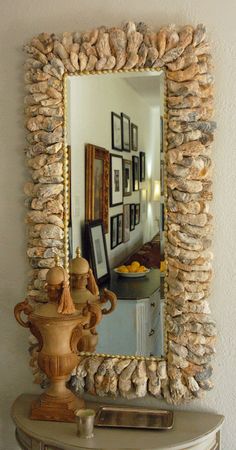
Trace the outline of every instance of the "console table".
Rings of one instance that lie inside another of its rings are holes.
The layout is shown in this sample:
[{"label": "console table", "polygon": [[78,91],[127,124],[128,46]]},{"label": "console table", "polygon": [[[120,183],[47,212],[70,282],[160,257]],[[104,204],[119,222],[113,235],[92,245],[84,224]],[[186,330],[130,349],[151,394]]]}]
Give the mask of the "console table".
[{"label": "console table", "polygon": [[[76,434],[76,425],[72,423],[65,423],[29,420],[29,415],[30,405],[35,396],[27,394],[22,394],[15,402],[12,408],[12,418],[16,426],[16,437],[21,449],[26,450],[84,450],[88,449],[105,450],[205,450],[220,450],[220,430],[222,426],[224,418],[223,416],[209,413],[176,411],[174,414],[174,425],[172,430],[162,431],[156,431],[133,429],[125,429],[95,428],[94,438],[90,439],[81,439]],[[97,408],[97,404],[89,404],[90,407]]]}]

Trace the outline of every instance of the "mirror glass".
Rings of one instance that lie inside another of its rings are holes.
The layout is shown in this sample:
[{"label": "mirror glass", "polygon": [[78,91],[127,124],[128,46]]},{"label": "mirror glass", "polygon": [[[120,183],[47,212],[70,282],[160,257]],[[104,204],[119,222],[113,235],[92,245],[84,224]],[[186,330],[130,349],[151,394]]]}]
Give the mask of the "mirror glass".
[{"label": "mirror glass", "polygon": [[[164,226],[164,172],[163,131],[164,99],[164,73],[160,71],[132,71],[118,73],[77,76],[67,78],[67,120],[66,137],[70,152],[70,224],[69,228],[70,256],[74,258],[78,246],[83,250],[83,256],[88,257],[88,243],[84,236],[85,223],[89,219],[102,220],[107,250],[107,259],[110,269],[110,278],[102,261],[105,257],[100,228],[92,228],[96,249],[97,278],[102,278],[101,289],[104,285],[117,294],[118,300],[116,309],[109,315],[105,316],[97,328],[98,336],[97,353],[104,353],[113,355],[164,356],[164,302],[162,289],[164,252],[163,230]],[[115,272],[114,268],[119,268],[120,274]]]}]

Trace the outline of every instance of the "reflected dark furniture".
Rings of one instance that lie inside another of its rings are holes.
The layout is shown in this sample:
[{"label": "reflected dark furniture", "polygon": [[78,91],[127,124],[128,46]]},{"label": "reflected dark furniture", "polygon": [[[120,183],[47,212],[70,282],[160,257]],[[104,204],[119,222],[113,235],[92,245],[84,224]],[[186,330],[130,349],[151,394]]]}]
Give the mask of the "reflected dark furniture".
[{"label": "reflected dark furniture", "polygon": [[154,268],[159,269],[160,267],[160,259],[161,261],[160,252],[160,244],[159,235],[156,235],[151,241],[144,244],[137,250],[131,255],[129,257],[125,262],[126,266],[127,265],[132,263],[132,261],[137,261],[142,265],[146,266],[148,268]]}]

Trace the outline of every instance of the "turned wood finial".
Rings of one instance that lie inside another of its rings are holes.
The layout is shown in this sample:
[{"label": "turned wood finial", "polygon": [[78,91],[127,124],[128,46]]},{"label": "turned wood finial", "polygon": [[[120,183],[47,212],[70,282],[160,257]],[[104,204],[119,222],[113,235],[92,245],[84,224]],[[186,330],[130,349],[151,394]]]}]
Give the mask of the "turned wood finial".
[{"label": "turned wood finial", "polygon": [[55,267],[58,267],[60,262],[60,259],[58,255],[55,255],[54,259],[55,261]]},{"label": "turned wood finial", "polygon": [[55,266],[49,269],[46,276],[46,281],[48,285],[62,285],[62,284],[64,280],[64,274],[62,268],[59,264],[60,259],[57,254],[57,256],[55,258]]},{"label": "turned wood finial", "polygon": [[70,261],[70,274],[81,275],[88,274],[89,270],[89,264],[87,260],[81,256],[81,252],[80,247],[77,247],[76,250],[76,257]]}]

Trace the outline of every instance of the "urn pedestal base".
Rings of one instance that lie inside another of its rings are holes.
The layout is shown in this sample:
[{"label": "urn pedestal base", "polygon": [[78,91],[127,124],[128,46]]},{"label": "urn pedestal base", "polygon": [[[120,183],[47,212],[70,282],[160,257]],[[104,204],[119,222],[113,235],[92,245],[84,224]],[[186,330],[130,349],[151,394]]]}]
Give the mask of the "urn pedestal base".
[{"label": "urn pedestal base", "polygon": [[31,408],[30,419],[39,420],[51,421],[66,422],[75,422],[75,410],[80,409],[85,407],[85,404],[83,400],[76,397],[72,392],[68,390],[68,395],[64,395],[61,399],[58,397],[54,398],[46,393],[40,395],[37,399],[32,402]]},{"label": "urn pedestal base", "polygon": [[[64,387],[63,394],[61,395],[54,396],[47,392],[40,395],[37,399],[32,402],[30,418],[36,420],[51,420],[57,422],[75,422],[75,410],[78,409],[85,408],[85,404],[83,400],[77,397],[68,389]],[[49,390],[50,393],[50,387]]]}]

